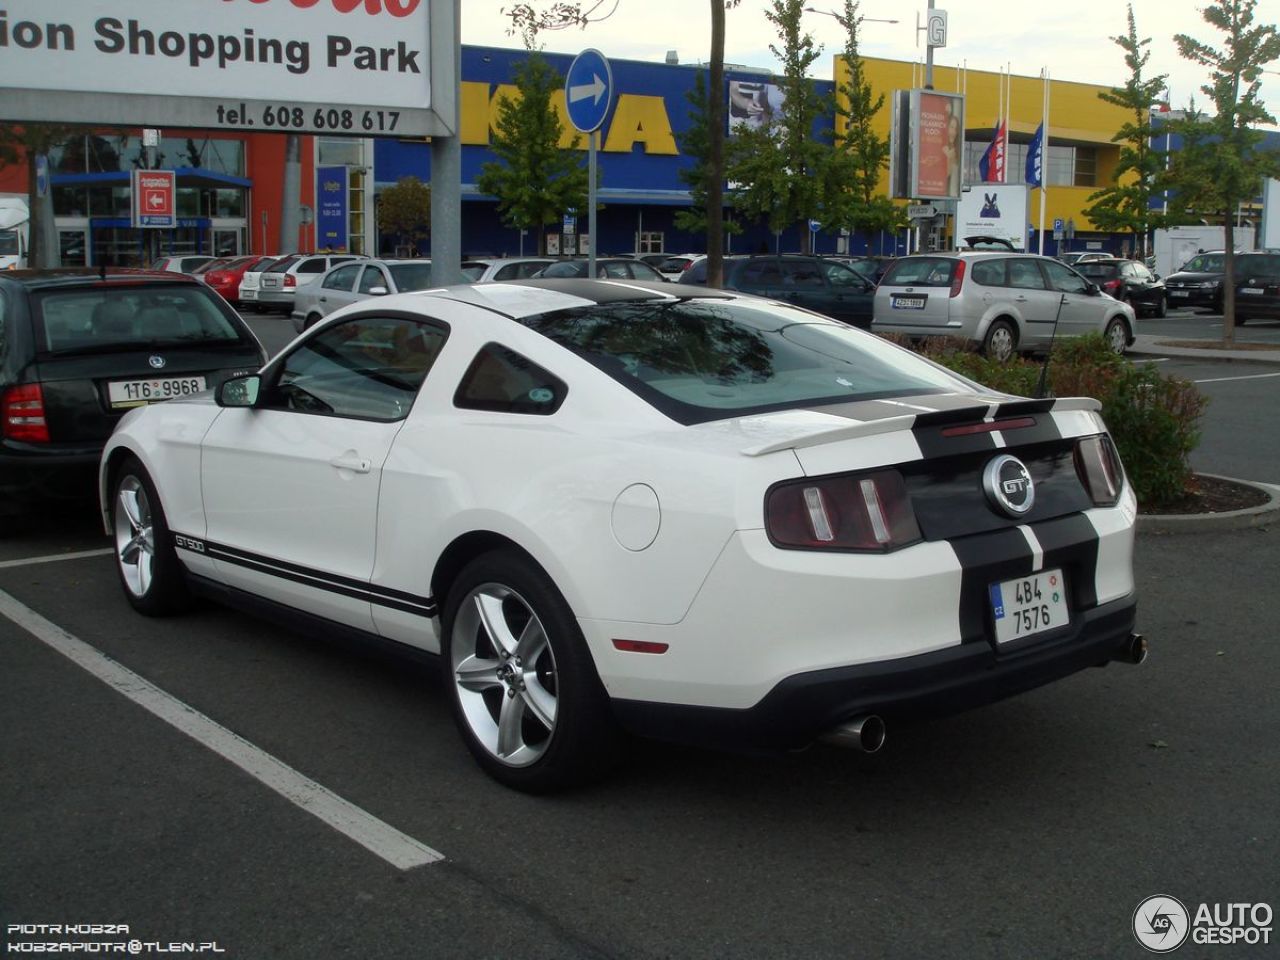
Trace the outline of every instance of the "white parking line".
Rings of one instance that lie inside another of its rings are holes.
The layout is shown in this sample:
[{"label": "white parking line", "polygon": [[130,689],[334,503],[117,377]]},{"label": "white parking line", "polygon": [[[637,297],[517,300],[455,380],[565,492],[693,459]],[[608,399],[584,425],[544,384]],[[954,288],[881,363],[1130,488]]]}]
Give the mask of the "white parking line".
[{"label": "white parking line", "polygon": [[126,668],[33,611],[8,594],[0,590],[0,613],[129,699],[242,769],[255,779],[399,869],[404,870],[441,861],[444,855],[399,831],[297,771]]},{"label": "white parking line", "polygon": [[1197,384],[1239,381],[1280,377],[1280,373],[1247,375],[1234,377],[1207,379],[1192,381]]},{"label": "white parking line", "polygon": [[39,557],[10,560],[0,562],[0,569],[24,566],[34,564],[38,564],[100,556],[112,555],[115,551],[111,547],[102,549],[73,552]]}]

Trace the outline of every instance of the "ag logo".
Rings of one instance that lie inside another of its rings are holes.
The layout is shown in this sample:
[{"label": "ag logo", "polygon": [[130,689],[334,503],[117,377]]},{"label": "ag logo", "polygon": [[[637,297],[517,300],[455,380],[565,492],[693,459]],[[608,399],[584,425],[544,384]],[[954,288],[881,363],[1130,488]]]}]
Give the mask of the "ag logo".
[{"label": "ag logo", "polygon": [[1135,937],[1142,946],[1153,953],[1169,953],[1181,946],[1187,938],[1190,927],[1190,916],[1183,904],[1175,898],[1165,895],[1156,895],[1141,901],[1134,913],[1132,923]]},{"label": "ag logo", "polygon": [[1016,519],[1026,515],[1034,505],[1035,495],[1034,482],[1026,466],[1018,458],[1008,455],[1001,455],[990,461],[984,471],[983,478],[984,489],[990,501],[1004,513]]},{"label": "ag logo", "polygon": [[157,355],[153,355],[149,357],[149,363],[152,368],[157,369],[162,369],[166,365],[166,361],[164,357]]}]

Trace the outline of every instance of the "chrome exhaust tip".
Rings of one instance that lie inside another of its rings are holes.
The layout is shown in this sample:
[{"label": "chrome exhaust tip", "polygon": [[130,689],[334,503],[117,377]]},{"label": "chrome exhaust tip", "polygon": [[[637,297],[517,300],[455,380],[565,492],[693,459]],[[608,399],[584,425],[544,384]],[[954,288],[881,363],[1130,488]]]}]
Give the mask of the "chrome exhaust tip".
[{"label": "chrome exhaust tip", "polygon": [[1148,654],[1148,642],[1142,634],[1131,634],[1120,659],[1125,662],[1136,665],[1144,662]]},{"label": "chrome exhaust tip", "polygon": [[865,715],[839,725],[826,733],[820,738],[823,742],[841,747],[856,749],[868,754],[873,754],[880,750],[884,744],[886,732],[884,721],[877,715]]}]

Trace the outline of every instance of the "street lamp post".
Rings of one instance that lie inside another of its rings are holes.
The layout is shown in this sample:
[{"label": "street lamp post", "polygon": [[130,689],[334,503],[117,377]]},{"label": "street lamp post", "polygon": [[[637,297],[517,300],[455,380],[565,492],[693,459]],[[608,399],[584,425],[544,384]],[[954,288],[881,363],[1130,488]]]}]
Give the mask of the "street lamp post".
[{"label": "street lamp post", "polygon": [[[841,14],[834,11],[820,9],[810,6],[802,8],[807,12],[815,13],[832,17],[846,29],[849,27],[845,17]],[[873,22],[893,24],[899,23],[898,19],[886,19],[858,16],[856,19],[860,22]]]}]

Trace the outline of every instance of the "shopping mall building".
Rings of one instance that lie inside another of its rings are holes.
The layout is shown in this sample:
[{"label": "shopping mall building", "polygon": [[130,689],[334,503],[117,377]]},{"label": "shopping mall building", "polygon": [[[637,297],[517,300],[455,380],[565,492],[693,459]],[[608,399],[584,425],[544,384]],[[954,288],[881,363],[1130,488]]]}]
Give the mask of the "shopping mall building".
[{"label": "shopping mall building", "polygon": [[[130,171],[142,164],[176,171],[179,225],[160,234],[158,253],[278,253],[285,177],[285,136],[276,134],[164,130],[158,145],[144,149],[140,130],[98,131],[78,137],[50,157],[51,187],[65,264],[126,264],[142,262],[148,249],[143,230],[130,226]],[[600,138],[597,253],[702,251],[705,237],[678,230],[674,216],[690,199],[678,173],[689,161],[680,154],[680,137],[690,124],[688,97],[701,66],[612,60],[614,101]],[[296,247],[390,254],[403,247],[398,238],[378,231],[378,193],[407,175],[430,181],[430,146],[422,140],[301,137],[301,226]],[[1051,81],[1044,251],[1059,251],[1050,226],[1055,220],[1076,225],[1070,248],[1124,251],[1129,237],[1095,232],[1084,213],[1090,194],[1111,181],[1120,153],[1112,138],[1129,116],[1097,95],[1110,86]],[[475,185],[483,164],[495,158],[488,146],[502,96],[524,51],[464,46],[461,60],[462,244],[465,255],[535,253],[537,237],[502,225],[493,199],[480,194]],[[966,94],[964,184],[979,184],[979,160],[990,142],[1002,101],[1000,74],[938,66],[933,73],[936,90]],[[954,242],[955,220],[944,215],[925,225],[922,235],[848,235],[820,224],[812,240],[818,252],[904,253],[909,245],[945,245]],[[1022,183],[1027,146],[1042,118],[1043,84],[1038,77],[1013,77],[1009,86],[1007,183]],[[875,91],[887,93],[922,86],[921,66],[907,62],[865,59],[866,73]],[[800,248],[798,227],[775,236],[761,223],[742,223],[742,232],[726,240],[730,252]],[[563,220],[548,229],[561,252],[575,252],[587,221],[565,210]],[[761,88],[769,84],[769,72],[729,66],[726,87]],[[25,165],[0,168],[0,194],[27,193]],[[1039,191],[1030,191],[1027,248],[1038,248]],[[877,119],[882,135],[889,135],[891,95]],[[545,57],[563,74],[573,57],[548,53]],[[817,82],[824,93],[831,93],[831,82]]]}]

